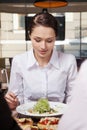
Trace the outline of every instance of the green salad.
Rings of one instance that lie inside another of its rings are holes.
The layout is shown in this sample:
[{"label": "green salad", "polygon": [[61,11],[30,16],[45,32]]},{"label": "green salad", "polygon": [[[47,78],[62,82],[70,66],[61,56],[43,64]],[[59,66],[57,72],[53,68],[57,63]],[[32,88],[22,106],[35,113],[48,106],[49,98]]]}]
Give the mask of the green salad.
[{"label": "green salad", "polygon": [[36,112],[41,113],[50,112],[50,106],[48,100],[44,98],[40,98],[35,105],[34,104],[33,111]]}]

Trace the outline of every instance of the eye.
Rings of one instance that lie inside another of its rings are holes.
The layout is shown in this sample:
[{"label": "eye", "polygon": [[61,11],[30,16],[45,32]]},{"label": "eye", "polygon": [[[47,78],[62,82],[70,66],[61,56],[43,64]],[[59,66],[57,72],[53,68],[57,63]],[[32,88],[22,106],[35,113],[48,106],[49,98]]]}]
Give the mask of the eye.
[{"label": "eye", "polygon": [[48,43],[50,43],[54,40],[47,40]]},{"label": "eye", "polygon": [[41,40],[42,39],[38,38],[33,39],[37,42],[41,42]]},{"label": "eye", "polygon": [[47,43],[51,43],[55,40],[53,39],[47,39],[46,41]]}]

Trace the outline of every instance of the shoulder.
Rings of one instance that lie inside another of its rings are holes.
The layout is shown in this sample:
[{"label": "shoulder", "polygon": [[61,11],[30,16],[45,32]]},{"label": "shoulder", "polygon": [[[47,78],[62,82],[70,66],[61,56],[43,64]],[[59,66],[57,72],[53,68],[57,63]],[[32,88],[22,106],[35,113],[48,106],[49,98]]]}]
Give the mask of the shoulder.
[{"label": "shoulder", "polygon": [[87,67],[87,59],[82,63],[81,67],[84,67],[82,66]]},{"label": "shoulder", "polygon": [[58,52],[58,56],[61,62],[63,62],[67,64],[72,64],[70,63],[76,62],[76,60],[75,56],[71,54],[67,54],[62,52]]},{"label": "shoulder", "polygon": [[22,62],[23,63],[27,61],[29,56],[30,51],[28,51],[21,54],[17,54],[19,55],[14,56],[12,62],[17,62],[15,63]]},{"label": "shoulder", "polygon": [[71,71],[70,70],[74,73],[78,72],[77,71],[77,65],[75,56],[71,54],[67,54],[62,52],[59,52],[58,56],[59,54],[58,58],[59,56],[59,64],[62,69],[67,72]]},{"label": "shoulder", "polygon": [[[85,60],[81,65],[80,69],[79,74],[82,75],[82,74],[86,76],[87,70],[87,60]],[[81,77],[82,77],[83,76],[81,76]]]},{"label": "shoulder", "polygon": [[26,57],[27,57],[28,52],[23,52],[25,53],[19,54],[13,57],[13,60],[20,60],[25,58]]},{"label": "shoulder", "polygon": [[30,52],[25,52],[21,54],[19,54],[13,57],[12,64],[12,68],[14,68],[14,70],[16,65],[16,69],[22,68],[26,67],[24,68],[26,68],[28,63],[28,57],[30,56],[28,56]]}]

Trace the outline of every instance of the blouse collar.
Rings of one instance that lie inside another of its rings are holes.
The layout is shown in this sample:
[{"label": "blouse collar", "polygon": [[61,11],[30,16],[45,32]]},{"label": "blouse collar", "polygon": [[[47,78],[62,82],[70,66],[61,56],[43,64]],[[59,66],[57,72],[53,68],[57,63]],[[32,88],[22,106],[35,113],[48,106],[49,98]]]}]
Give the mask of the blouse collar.
[{"label": "blouse collar", "polygon": [[[58,61],[59,57],[58,51],[54,50],[56,49],[54,47],[53,52],[51,58],[49,62],[49,64],[53,66],[58,69],[59,67],[59,59]],[[28,69],[33,67],[34,66],[38,65],[37,64],[37,61],[34,56],[33,49],[31,49],[28,53],[28,60],[27,67]]]}]

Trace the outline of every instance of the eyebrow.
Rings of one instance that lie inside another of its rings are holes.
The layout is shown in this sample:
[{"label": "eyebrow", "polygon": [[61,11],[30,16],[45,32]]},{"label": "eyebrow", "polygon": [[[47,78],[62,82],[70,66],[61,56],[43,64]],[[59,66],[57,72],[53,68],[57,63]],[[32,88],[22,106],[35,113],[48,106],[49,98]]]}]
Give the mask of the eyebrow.
[{"label": "eyebrow", "polygon": [[[53,38],[51,39],[55,38],[55,36],[53,37],[49,37],[45,39],[50,39]],[[36,38],[41,38],[43,37],[35,36],[33,37]]]}]

